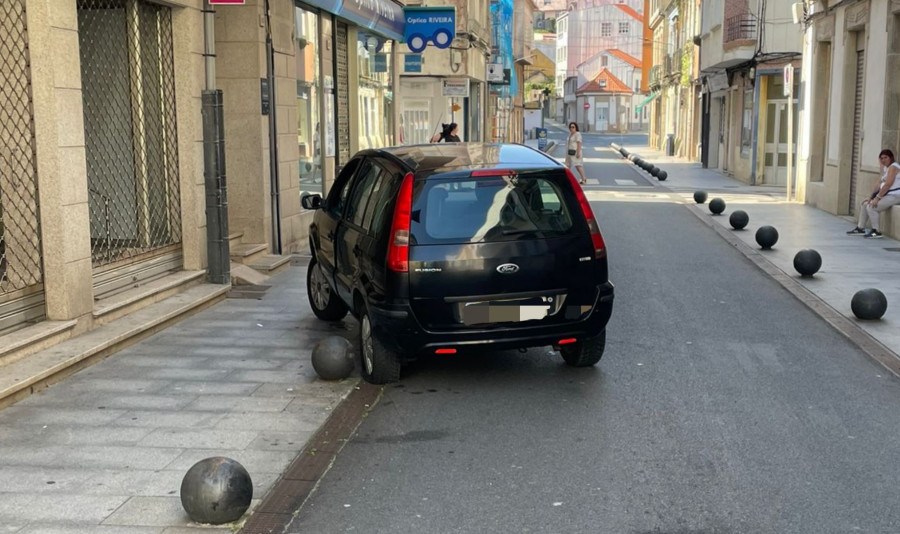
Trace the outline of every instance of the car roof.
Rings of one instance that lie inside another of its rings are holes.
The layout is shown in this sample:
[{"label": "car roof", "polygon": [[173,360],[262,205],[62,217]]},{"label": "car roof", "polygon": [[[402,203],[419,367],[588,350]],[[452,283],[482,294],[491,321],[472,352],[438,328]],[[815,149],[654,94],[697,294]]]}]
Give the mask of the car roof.
[{"label": "car roof", "polygon": [[376,155],[397,160],[409,170],[415,173],[427,173],[457,170],[464,168],[485,168],[506,167],[513,168],[554,167],[562,165],[545,154],[527,146],[518,144],[484,143],[432,143],[428,144],[413,145],[364,150],[359,153],[363,155]]}]

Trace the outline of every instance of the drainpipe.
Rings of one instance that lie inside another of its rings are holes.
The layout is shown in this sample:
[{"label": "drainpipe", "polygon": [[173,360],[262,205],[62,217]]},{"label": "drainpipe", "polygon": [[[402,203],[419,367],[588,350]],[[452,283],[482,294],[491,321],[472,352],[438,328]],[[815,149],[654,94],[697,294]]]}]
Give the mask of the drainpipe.
[{"label": "drainpipe", "polygon": [[225,161],[225,147],[222,91],[215,88],[215,47],[214,22],[215,12],[211,7],[208,0],[204,0],[203,11],[205,85],[202,94],[202,111],[205,197],[206,205],[208,278],[211,283],[227,285],[231,283],[230,276],[230,255],[228,237],[228,218]]},{"label": "drainpipe", "polygon": [[272,227],[272,248],[274,253],[278,255],[282,254],[281,236],[279,178],[277,140],[276,97],[274,65],[274,47],[272,39],[271,24],[270,1],[265,0],[266,46],[267,77],[270,97],[269,121],[269,135],[270,183]]}]

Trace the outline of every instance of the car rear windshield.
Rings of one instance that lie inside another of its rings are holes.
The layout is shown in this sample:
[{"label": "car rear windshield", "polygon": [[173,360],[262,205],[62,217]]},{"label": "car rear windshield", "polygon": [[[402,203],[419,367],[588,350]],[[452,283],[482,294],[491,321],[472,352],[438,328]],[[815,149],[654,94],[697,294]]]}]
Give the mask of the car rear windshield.
[{"label": "car rear windshield", "polygon": [[569,187],[565,179],[558,180],[546,175],[532,173],[527,175],[486,176],[482,177],[430,178],[415,192],[410,238],[417,244],[497,242],[522,239],[551,238],[567,234],[573,228],[573,219],[564,198]]}]

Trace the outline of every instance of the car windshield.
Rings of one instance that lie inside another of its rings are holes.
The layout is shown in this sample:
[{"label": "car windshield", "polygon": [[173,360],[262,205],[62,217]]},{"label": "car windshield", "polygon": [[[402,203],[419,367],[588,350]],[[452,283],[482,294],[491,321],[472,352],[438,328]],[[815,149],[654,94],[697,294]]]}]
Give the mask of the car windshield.
[{"label": "car windshield", "polygon": [[567,207],[561,185],[546,177],[512,175],[471,178],[431,179],[418,189],[414,202],[411,230],[413,242],[419,244],[460,242],[472,243],[555,237],[566,234],[573,226],[571,214]]}]

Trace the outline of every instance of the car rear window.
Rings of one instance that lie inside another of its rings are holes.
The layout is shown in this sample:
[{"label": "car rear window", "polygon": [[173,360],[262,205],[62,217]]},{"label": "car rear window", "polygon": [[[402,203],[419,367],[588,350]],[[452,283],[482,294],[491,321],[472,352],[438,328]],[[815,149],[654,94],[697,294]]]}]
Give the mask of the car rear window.
[{"label": "car rear window", "polygon": [[414,199],[411,236],[416,244],[425,244],[458,242],[471,243],[554,237],[567,234],[573,228],[573,220],[565,200],[565,180],[562,184],[550,177],[533,174],[528,175],[446,178],[433,178],[426,181],[418,190]]}]

